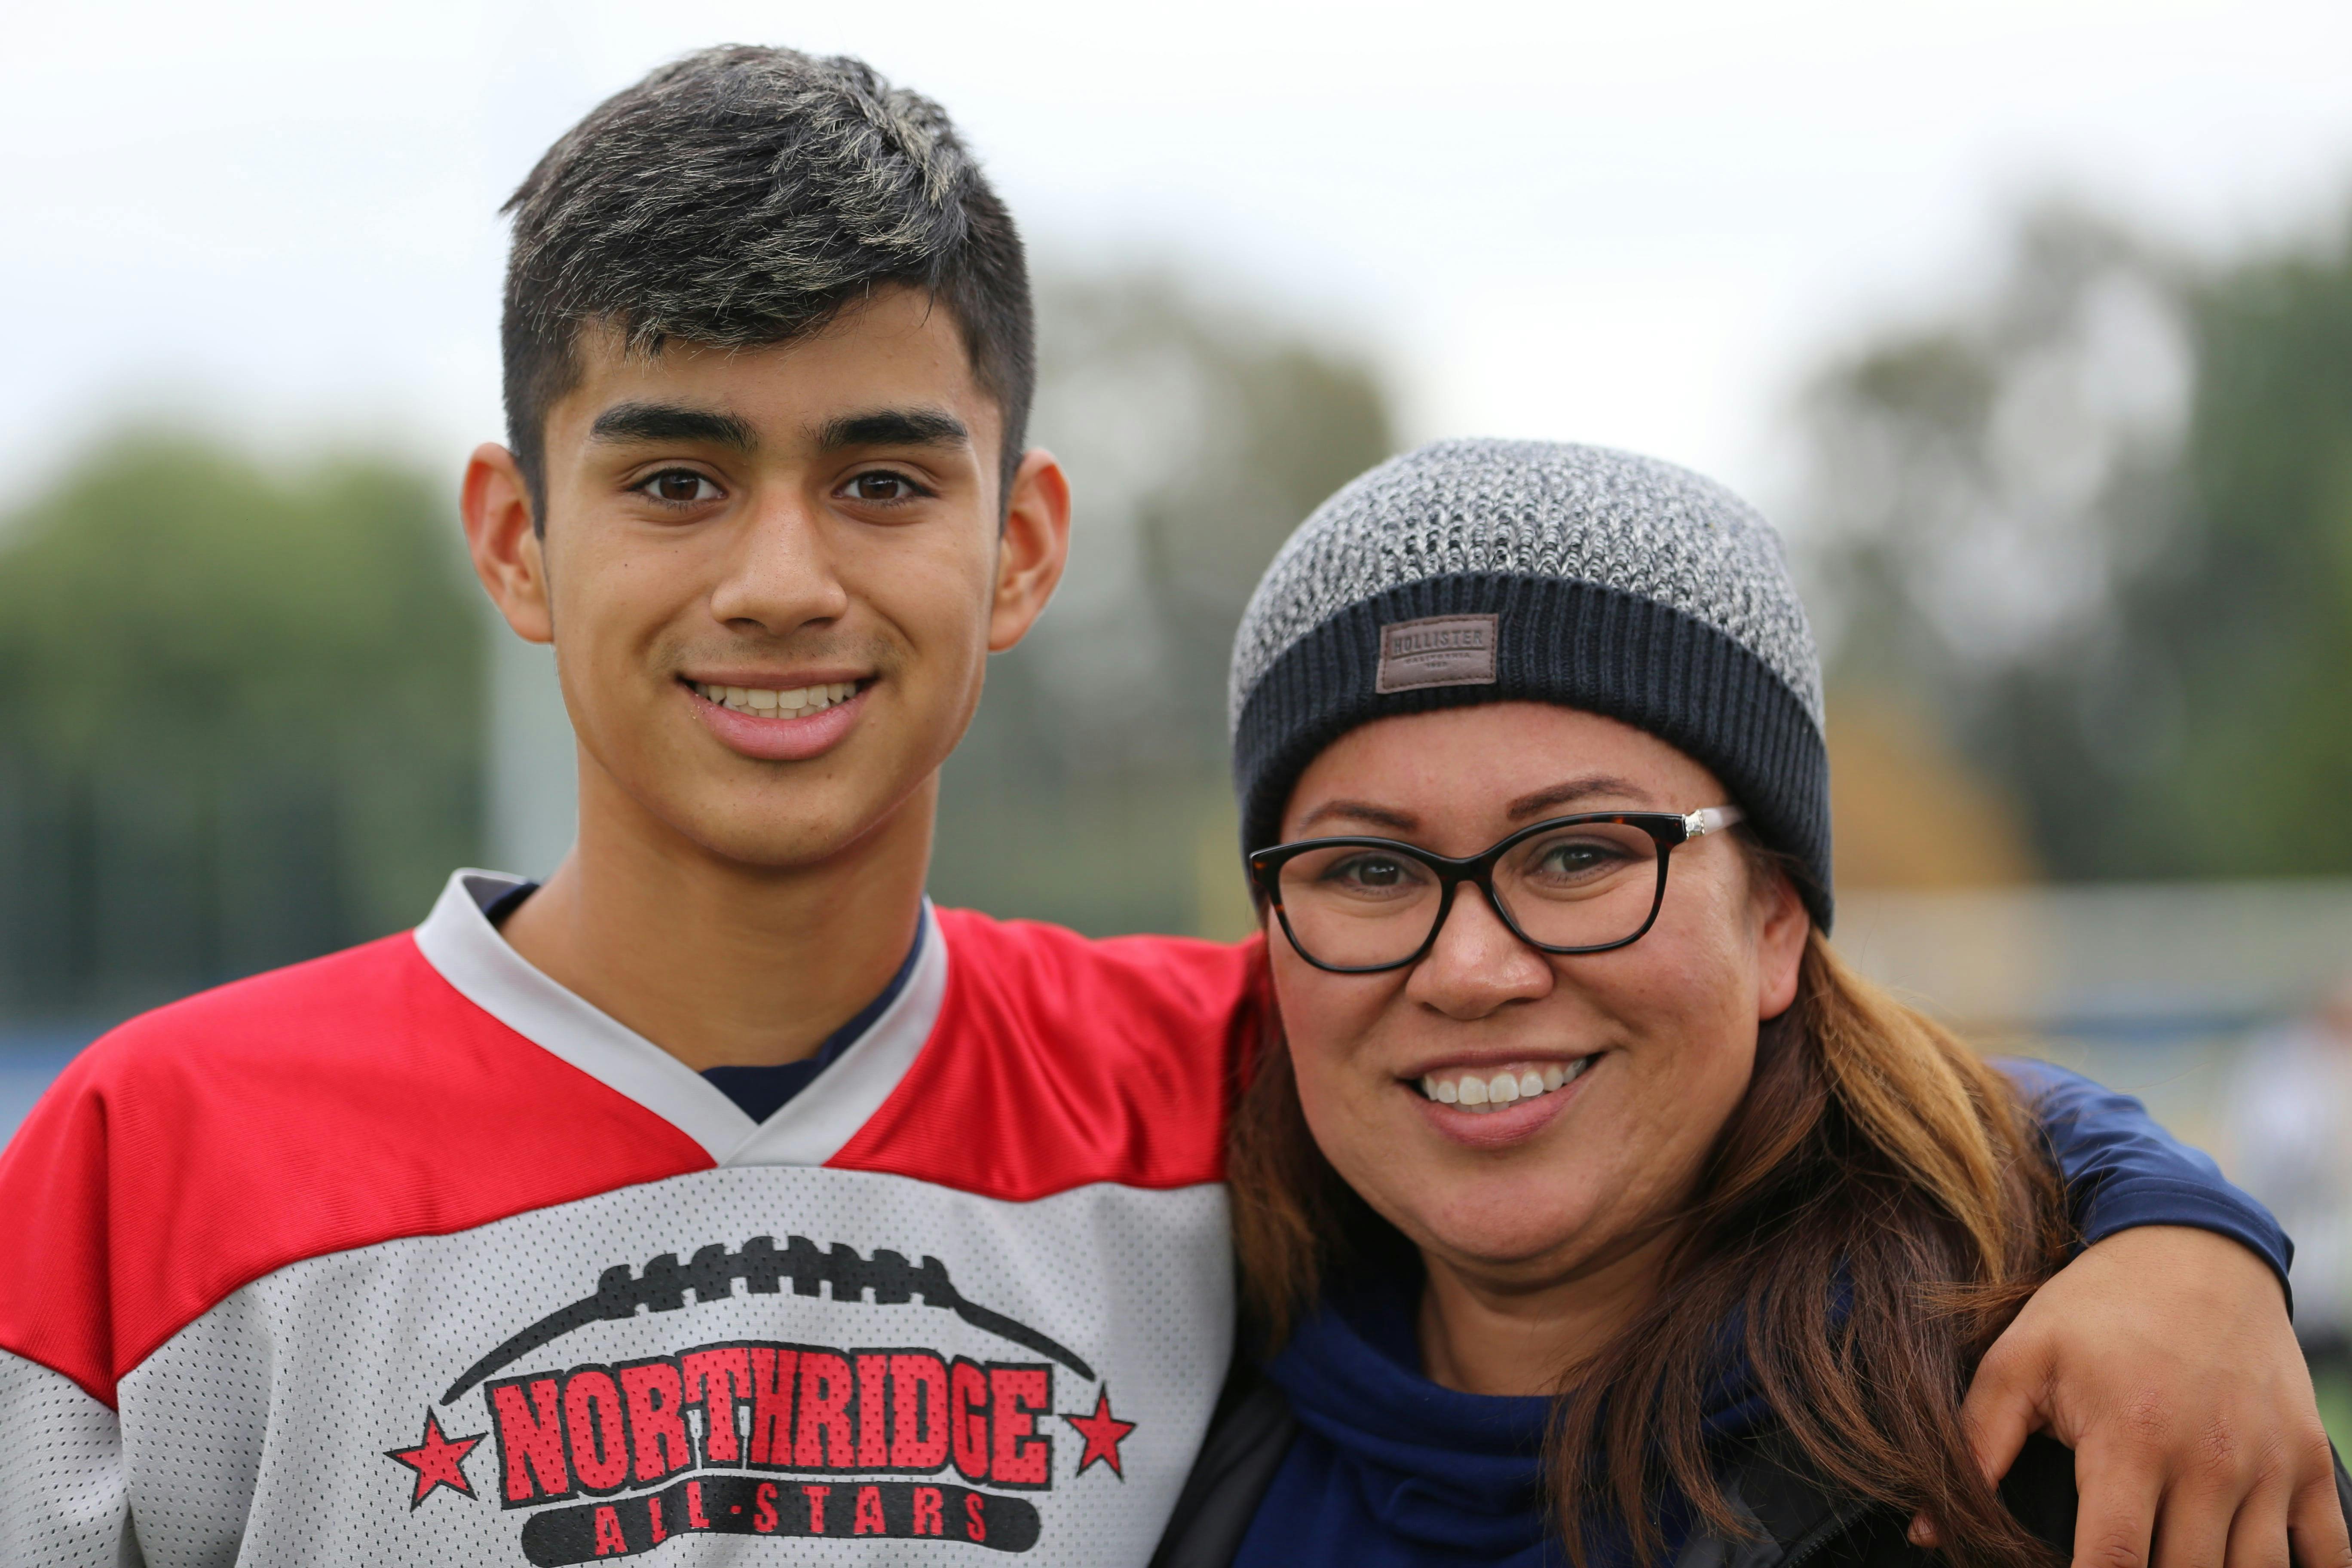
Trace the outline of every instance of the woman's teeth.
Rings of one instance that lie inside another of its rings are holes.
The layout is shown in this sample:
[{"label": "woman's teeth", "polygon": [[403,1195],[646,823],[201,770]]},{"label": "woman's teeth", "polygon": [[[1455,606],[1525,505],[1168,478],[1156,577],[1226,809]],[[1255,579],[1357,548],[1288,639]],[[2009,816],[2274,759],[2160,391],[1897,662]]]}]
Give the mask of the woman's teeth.
[{"label": "woman's teeth", "polygon": [[742,712],[762,717],[803,718],[845,700],[858,691],[856,682],[843,682],[782,690],[689,682],[693,690],[709,701]]},{"label": "woman's teeth", "polygon": [[1511,1068],[1491,1073],[1467,1072],[1444,1077],[1424,1076],[1419,1083],[1426,1099],[1478,1115],[1503,1108],[1518,1100],[1557,1090],[1585,1072],[1595,1058],[1588,1057],[1564,1064],[1556,1062]]}]

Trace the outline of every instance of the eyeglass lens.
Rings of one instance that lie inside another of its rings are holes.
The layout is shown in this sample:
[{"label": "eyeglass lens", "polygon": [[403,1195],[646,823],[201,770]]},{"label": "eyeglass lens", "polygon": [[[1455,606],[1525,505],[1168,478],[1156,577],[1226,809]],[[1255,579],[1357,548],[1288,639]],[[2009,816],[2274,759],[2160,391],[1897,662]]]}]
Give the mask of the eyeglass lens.
[{"label": "eyeglass lens", "polygon": [[[1492,876],[1496,893],[1522,933],[1541,945],[1559,948],[1597,947],[1625,941],[1641,930],[1652,915],[1657,894],[1659,847],[1649,832],[1622,823],[1572,824],[1524,840],[1506,854]],[[1430,936],[1443,901],[1442,882],[1432,867],[1394,850],[1366,845],[1339,845],[1300,853],[1279,868],[1281,900],[1293,942],[1316,962],[1341,969],[1398,963],[1419,951]],[[1476,895],[1466,886],[1456,898]]]}]

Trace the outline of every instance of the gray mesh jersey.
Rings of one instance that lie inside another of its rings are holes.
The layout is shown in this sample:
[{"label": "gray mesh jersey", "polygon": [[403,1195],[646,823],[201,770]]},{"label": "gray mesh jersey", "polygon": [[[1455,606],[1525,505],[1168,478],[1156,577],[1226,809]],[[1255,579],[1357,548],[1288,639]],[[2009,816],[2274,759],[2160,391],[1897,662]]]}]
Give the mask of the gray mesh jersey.
[{"label": "gray mesh jersey", "polygon": [[461,872],[419,931],[194,998],[129,1024],[76,1061],[0,1158],[14,1251],[0,1299],[0,1564],[552,1564],[635,1557],[675,1564],[968,1563],[976,1548],[1070,1567],[1146,1561],[1186,1475],[1231,1353],[1232,1279],[1221,1161],[1224,1095],[1255,973],[1249,951],[1162,938],[1090,942],[1053,928],[936,911],[903,992],[810,1089],[757,1125],[696,1073],[523,963],[481,912],[513,879]]}]

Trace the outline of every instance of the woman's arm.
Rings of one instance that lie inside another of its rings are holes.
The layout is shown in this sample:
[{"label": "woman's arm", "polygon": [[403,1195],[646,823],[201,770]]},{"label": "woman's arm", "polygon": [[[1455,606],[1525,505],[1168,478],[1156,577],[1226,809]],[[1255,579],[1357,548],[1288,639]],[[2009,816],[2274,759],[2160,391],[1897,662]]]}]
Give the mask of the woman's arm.
[{"label": "woman's arm", "polygon": [[2225,1183],[2210,1159],[2173,1141],[2137,1100],[2043,1063],[2002,1063],[2043,1121],[2088,1246],[2031,1300],[1983,1359],[1963,1409],[1989,1476],[2005,1474],[2030,1431],[2045,1430],[2074,1450],[2081,1499],[2074,1545],[2074,1568],[2283,1568],[2290,1538],[2298,1568],[2352,1568],[2352,1546],[2336,1498],[2332,1457],[2289,1320],[2284,1279],[2292,1247],[2265,1209]]}]

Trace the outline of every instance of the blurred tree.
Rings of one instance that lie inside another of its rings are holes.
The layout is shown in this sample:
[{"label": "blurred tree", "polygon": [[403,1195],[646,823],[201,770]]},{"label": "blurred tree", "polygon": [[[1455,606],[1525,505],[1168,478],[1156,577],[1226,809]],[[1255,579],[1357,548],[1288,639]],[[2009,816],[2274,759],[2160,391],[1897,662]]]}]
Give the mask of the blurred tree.
[{"label": "blurred tree", "polygon": [[2337,805],[2352,781],[2352,251],[2338,244],[2196,267],[2091,216],[2051,207],[2022,224],[2009,270],[1985,300],[1926,328],[1888,335],[1822,372],[1801,404],[1811,469],[1797,552],[1817,588],[1834,683],[1861,695],[1891,685],[1940,715],[1958,742],[2027,814],[2040,862],[2063,878],[2263,875],[2352,871],[2352,820]]},{"label": "blurred tree", "polygon": [[2005,795],[1955,755],[1948,740],[1895,694],[1882,689],[1864,691],[1848,688],[1832,693],[1829,716],[1836,880],[1841,891],[1866,889],[1942,889],[2022,884],[2038,879],[2017,813]]},{"label": "blurred tree", "polygon": [[448,507],[425,479],[378,461],[348,458],[279,475],[236,454],[185,437],[128,432],[100,444],[42,497],[0,525],[0,1006],[14,1012],[109,1014],[414,924],[450,868],[476,858],[481,754],[482,623],[457,560]]},{"label": "blurred tree", "polygon": [[1055,451],[1074,479],[1076,519],[1071,572],[1047,615],[1022,647],[992,661],[979,720],[949,765],[932,888],[942,900],[1064,921],[1092,931],[1190,929],[1227,935],[1249,921],[1226,772],[1224,690],[1231,637],[1251,588],[1280,543],[1318,501],[1393,449],[1390,416],[1377,377],[1360,359],[1264,321],[1209,307],[1162,278],[1129,277],[1047,284],[1040,298],[1041,377],[1034,438]]}]

